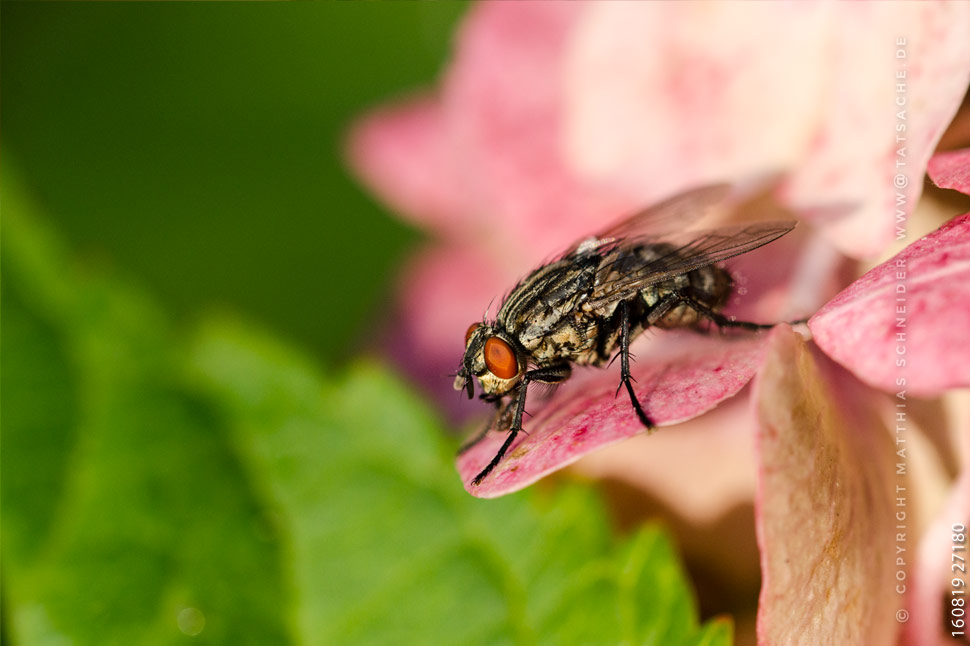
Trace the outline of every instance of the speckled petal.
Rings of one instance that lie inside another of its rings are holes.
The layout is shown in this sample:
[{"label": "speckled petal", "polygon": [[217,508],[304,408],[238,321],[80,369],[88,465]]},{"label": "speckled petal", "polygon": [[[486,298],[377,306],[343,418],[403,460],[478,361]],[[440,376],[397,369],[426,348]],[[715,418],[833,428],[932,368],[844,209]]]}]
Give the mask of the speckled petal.
[{"label": "speckled petal", "polygon": [[[477,497],[495,497],[515,491],[599,448],[646,431],[636,417],[625,391],[618,393],[619,365],[606,369],[589,368],[581,370],[555,392],[542,408],[539,399],[531,390],[526,410],[537,411],[534,417],[526,418],[523,425],[528,434],[520,434],[507,456],[479,486],[469,483],[495,454],[507,435],[503,432],[494,432],[458,459],[457,467],[468,491]],[[631,347],[638,359],[632,367],[637,395],[647,415],[659,426],[669,426],[703,414],[725,399],[734,395],[748,382],[758,367],[765,335],[747,335],[733,340],[688,333],[658,332],[655,337]],[[675,433],[677,429],[660,429],[658,433]]]},{"label": "speckled petal", "polygon": [[965,194],[970,194],[970,149],[965,149],[940,153],[931,158],[928,167],[928,173],[933,182],[941,188],[957,190]]},{"label": "speckled petal", "polygon": [[914,395],[933,396],[949,388],[970,386],[970,285],[970,213],[957,218],[906,248],[896,256],[868,272],[836,296],[808,321],[816,343],[829,355],[867,383],[886,391],[906,390]]}]

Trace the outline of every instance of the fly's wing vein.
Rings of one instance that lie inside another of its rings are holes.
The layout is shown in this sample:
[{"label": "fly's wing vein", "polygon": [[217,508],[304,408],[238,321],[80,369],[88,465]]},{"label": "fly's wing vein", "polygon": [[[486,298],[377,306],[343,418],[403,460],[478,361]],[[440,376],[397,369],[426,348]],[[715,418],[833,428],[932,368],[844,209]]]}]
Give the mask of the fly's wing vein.
[{"label": "fly's wing vein", "polygon": [[[681,274],[751,251],[772,241],[791,231],[796,223],[792,221],[767,221],[707,230],[693,231],[667,236],[649,236],[625,239],[617,242],[609,254],[605,256],[597,272],[597,285],[588,302],[589,307],[600,307],[631,298],[642,289]],[[627,263],[639,248],[649,248],[662,249],[662,256],[648,260],[621,275],[615,277],[618,262]]]},{"label": "fly's wing vein", "polygon": [[577,253],[587,253],[598,250],[602,245],[609,245],[618,240],[648,235],[659,236],[685,230],[708,214],[714,207],[724,204],[731,191],[729,184],[713,184],[682,192],[632,215],[583,240],[578,241],[558,257],[564,258]]}]

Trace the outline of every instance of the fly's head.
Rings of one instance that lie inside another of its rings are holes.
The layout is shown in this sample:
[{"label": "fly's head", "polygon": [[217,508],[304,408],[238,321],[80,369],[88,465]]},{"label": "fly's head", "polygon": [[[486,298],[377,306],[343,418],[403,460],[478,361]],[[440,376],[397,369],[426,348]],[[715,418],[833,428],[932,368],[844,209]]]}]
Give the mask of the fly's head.
[{"label": "fly's head", "polygon": [[454,384],[456,390],[465,390],[470,399],[474,394],[473,377],[477,377],[486,396],[500,397],[515,388],[521,380],[526,368],[526,357],[516,348],[516,344],[508,334],[488,323],[475,323],[468,328],[465,338],[465,351]]}]

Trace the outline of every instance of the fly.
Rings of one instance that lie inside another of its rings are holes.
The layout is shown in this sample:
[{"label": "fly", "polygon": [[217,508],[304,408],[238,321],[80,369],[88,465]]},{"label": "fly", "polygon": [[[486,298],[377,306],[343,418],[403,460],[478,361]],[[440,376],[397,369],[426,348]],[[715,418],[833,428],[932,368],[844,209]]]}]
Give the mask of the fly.
[{"label": "fly", "polygon": [[465,333],[465,351],[453,386],[473,398],[475,377],[483,390],[480,398],[497,406],[496,414],[486,428],[459,449],[459,454],[477,444],[493,428],[506,428],[508,435],[496,455],[471,483],[477,486],[499,464],[520,431],[529,383],[558,384],[569,378],[573,366],[604,366],[618,350],[620,362],[620,389],[625,387],[639,421],[648,429],[654,426],[634,394],[630,370],[629,344],[648,328],[698,328],[707,320],[718,326],[757,330],[773,326],[731,319],[720,313],[734,290],[731,274],[717,263],[772,242],[795,228],[795,221],[764,221],[689,232],[682,229],[728,195],[729,187],[719,184],[682,193],[625,220],[599,234],[577,242],[555,260],[536,268],[505,297],[494,321],[474,322]]}]

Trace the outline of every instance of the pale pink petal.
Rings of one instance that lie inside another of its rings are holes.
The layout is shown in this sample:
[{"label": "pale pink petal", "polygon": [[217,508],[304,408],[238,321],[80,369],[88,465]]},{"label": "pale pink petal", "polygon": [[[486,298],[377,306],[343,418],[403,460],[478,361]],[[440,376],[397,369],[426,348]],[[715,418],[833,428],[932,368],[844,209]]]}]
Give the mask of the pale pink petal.
[{"label": "pale pink petal", "polygon": [[[908,185],[902,189],[906,214],[920,194],[922,173],[935,144],[955,112],[970,79],[969,4],[933,3],[602,3],[589,10],[574,39],[567,77],[567,151],[574,167],[587,176],[651,198],[658,192],[716,180],[742,181],[767,174],[790,173],[783,195],[791,204],[822,227],[841,250],[856,257],[876,255],[892,242],[896,191],[893,181],[897,151],[904,145]],[[907,73],[905,141],[897,140],[896,71]],[[906,37],[906,60],[895,58],[896,38]]]},{"label": "pale pink petal", "polygon": [[970,194],[970,149],[964,149],[939,153],[930,159],[928,167],[928,173],[933,182],[941,188],[957,190],[965,194]]},{"label": "pale pink petal", "polygon": [[461,160],[449,137],[438,98],[428,95],[414,97],[373,111],[355,123],[348,136],[346,149],[349,163],[360,178],[394,210],[421,225],[438,231],[461,230],[476,211],[467,197],[460,169]]},{"label": "pale pink petal", "polygon": [[816,343],[829,355],[852,371],[860,379],[880,389],[892,392],[903,389],[916,396],[933,396],[948,388],[970,386],[970,285],[970,213],[955,219],[935,232],[912,244],[893,258],[873,269],[843,291],[808,321]]},{"label": "pale pink petal", "polygon": [[[808,155],[798,166],[784,195],[795,209],[810,212],[838,247],[853,257],[874,257],[885,251],[895,238],[895,209],[911,213],[922,191],[924,170],[940,138],[959,107],[970,80],[970,4],[957,2],[873,3],[834,3],[830,5],[832,38],[818,62],[835,72],[815,100],[827,106]],[[858,207],[840,215],[839,211],[850,205]],[[796,73],[789,82],[800,82]]]},{"label": "pale pink petal", "polygon": [[[970,583],[965,574],[970,556],[970,542],[966,528],[970,528],[970,414],[970,398],[964,396],[962,402],[951,399],[953,418],[956,422],[953,443],[947,445],[951,457],[955,457],[960,463],[960,470],[946,498],[919,540],[917,552],[910,551],[901,555],[911,568],[909,577],[905,582],[910,617],[903,631],[902,646],[921,646],[925,644],[952,644],[951,631],[962,631],[967,634],[966,616]],[[954,539],[953,533],[965,535],[962,545]],[[952,600],[962,598],[962,608],[952,605]],[[963,619],[964,623],[962,627],[952,625],[952,620]],[[963,579],[963,586],[954,585],[954,578]],[[961,616],[950,615],[955,609]],[[964,529],[955,528],[954,525],[962,525]]]},{"label": "pale pink petal", "polygon": [[[492,458],[506,437],[505,432],[495,432],[459,458],[457,467],[468,491],[479,497],[496,497],[523,488],[547,474],[571,463],[595,449],[644,432],[625,392],[617,393],[619,365],[607,370],[592,368],[577,371],[532,418],[527,418],[523,425],[529,435],[521,434],[507,456],[478,487],[469,483]],[[747,335],[736,339],[717,338],[696,334],[667,332],[635,344],[636,363],[632,366],[636,393],[647,415],[658,425],[665,426],[688,420],[709,410],[725,399],[734,395],[748,382],[758,365],[764,336]],[[531,390],[527,410],[535,412],[540,405]]]},{"label": "pale pink petal", "polygon": [[970,95],[966,95],[964,100],[953,119],[940,139],[937,148],[937,152],[944,151],[953,151],[970,146]]},{"label": "pale pink petal", "polygon": [[569,34],[584,9],[582,3],[539,2],[491,2],[473,6],[459,33],[457,50],[443,85],[442,95],[451,132],[464,157],[468,198],[481,207],[478,217],[506,235],[509,246],[519,250],[519,255],[533,263],[633,209],[644,204],[624,199],[576,176],[562,160],[562,65]]},{"label": "pale pink petal", "polygon": [[[941,636],[941,626],[945,626],[943,614],[951,611],[950,598],[964,598],[963,615],[959,619],[967,620],[966,609],[970,595],[966,587],[970,580],[961,572],[952,570],[954,562],[961,566],[959,561],[951,560],[953,554],[964,559],[962,565],[965,570],[970,559],[970,542],[964,539],[962,550],[953,550],[954,525],[958,524],[964,527],[961,533],[967,538],[970,525],[970,465],[965,465],[961,476],[955,483],[946,504],[918,544],[918,552],[914,554],[901,554],[902,561],[908,565],[915,561],[917,567],[913,568],[907,591],[910,617],[903,630],[903,646],[920,646],[934,644],[952,644],[947,630]],[[950,589],[956,589],[950,582],[955,576],[963,579],[962,593],[950,594]],[[962,628],[950,627],[954,631],[962,630],[968,634],[967,625]],[[953,618],[947,616],[947,623]]]},{"label": "pale pink petal", "polygon": [[590,178],[612,182],[648,202],[665,192],[714,181],[746,179],[750,176],[776,173],[794,164],[807,149],[820,113],[817,99],[824,72],[816,57],[825,32],[825,6],[813,3],[597,3],[591,6],[575,35],[566,65],[566,146],[572,166]]},{"label": "pale pink petal", "polygon": [[892,644],[897,627],[892,614],[900,603],[894,590],[892,509],[890,505],[892,472],[891,448],[886,430],[866,407],[866,390],[849,375],[821,356],[819,364],[804,341],[787,326],[778,326],[771,334],[768,352],[755,380],[753,402],[760,425],[757,443],[760,465],[756,517],[762,564],[762,588],[759,602],[758,643],[766,645],[795,643],[818,644]]},{"label": "pale pink petal", "polygon": [[651,495],[692,525],[703,526],[715,523],[721,515],[743,504],[750,504],[754,497],[756,481],[756,468],[753,445],[755,423],[743,391],[706,414],[660,432],[635,436],[626,441],[611,445],[587,455],[575,465],[578,472],[598,480],[615,479]]}]

